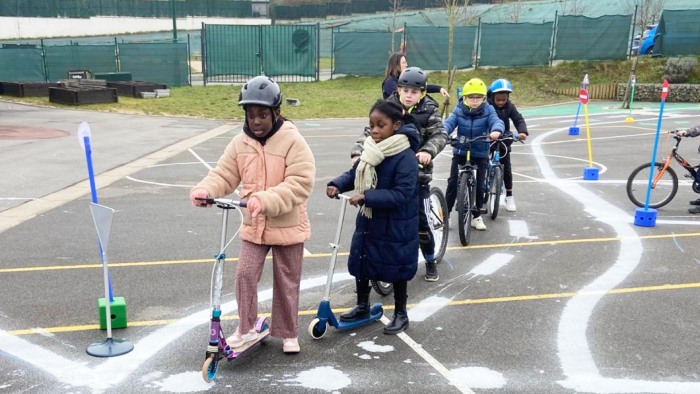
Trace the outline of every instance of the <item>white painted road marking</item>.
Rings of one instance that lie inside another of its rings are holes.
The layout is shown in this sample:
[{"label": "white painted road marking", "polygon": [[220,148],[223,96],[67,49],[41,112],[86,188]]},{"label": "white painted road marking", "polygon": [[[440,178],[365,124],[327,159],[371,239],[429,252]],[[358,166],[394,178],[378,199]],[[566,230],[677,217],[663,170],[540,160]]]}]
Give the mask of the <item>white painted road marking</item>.
[{"label": "white painted road marking", "polygon": [[[607,393],[637,392],[652,393],[700,393],[700,382],[649,381],[643,380],[606,378],[601,376],[588,345],[587,333],[593,311],[606,292],[616,287],[630,275],[639,265],[644,248],[638,235],[631,226],[630,215],[611,204],[577,183],[567,183],[566,188],[557,182],[551,182],[565,194],[580,202],[586,212],[599,221],[608,225],[613,229],[620,241],[620,251],[614,264],[603,274],[581,289],[579,293],[601,292],[587,296],[575,295],[566,304],[559,323],[557,342],[558,351],[563,373],[567,379],[557,382],[564,387],[580,391]],[[563,128],[550,131],[535,138],[531,145],[541,171],[544,177],[553,181],[558,179],[545,157],[540,142],[553,134],[568,130]]]},{"label": "white painted road marking", "polygon": [[[122,356],[111,358],[94,367],[86,367],[87,361],[76,362],[65,358],[42,347],[20,338],[9,334],[5,330],[0,330],[0,351],[5,353],[34,366],[48,374],[54,376],[57,381],[76,387],[80,386],[89,388],[95,393],[100,393],[120,383],[135,371],[146,361],[153,357],[158,357],[158,353],[193,328],[209,322],[211,311],[207,308],[180,319],[176,322],[160,328],[135,343],[134,350]],[[300,290],[327,285],[327,276],[302,280]],[[222,314],[230,314],[238,308],[235,300],[226,303],[221,306]],[[262,291],[258,293],[259,302],[269,301],[272,297],[272,289]],[[352,276],[346,273],[334,274],[333,282],[355,280]]]}]

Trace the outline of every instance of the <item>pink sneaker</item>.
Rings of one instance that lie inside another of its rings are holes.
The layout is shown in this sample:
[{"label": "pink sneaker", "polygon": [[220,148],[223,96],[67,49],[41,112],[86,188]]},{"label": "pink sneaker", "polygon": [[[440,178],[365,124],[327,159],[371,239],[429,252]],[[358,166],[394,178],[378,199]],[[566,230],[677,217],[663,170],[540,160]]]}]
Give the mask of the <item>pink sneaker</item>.
[{"label": "pink sneaker", "polygon": [[237,348],[241,347],[250,342],[252,342],[258,339],[258,334],[255,329],[251,329],[247,334],[241,335],[238,328],[237,328],[233,335],[228,339],[228,343],[231,348]]},{"label": "pink sneaker", "polygon": [[283,352],[288,354],[299,353],[300,351],[300,346],[298,342],[298,338],[284,338],[283,343]]}]

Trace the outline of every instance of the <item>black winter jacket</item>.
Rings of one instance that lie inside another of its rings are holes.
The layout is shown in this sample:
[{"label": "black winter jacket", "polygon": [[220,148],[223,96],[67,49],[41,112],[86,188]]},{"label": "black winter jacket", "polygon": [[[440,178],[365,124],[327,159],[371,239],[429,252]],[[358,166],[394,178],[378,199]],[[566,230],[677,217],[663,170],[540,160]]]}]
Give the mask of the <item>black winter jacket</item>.
[{"label": "black winter jacket", "polygon": [[[446,147],[448,140],[448,136],[444,129],[438,103],[427,94],[423,99],[409,110],[419,131],[420,145],[419,151],[428,152],[431,156],[431,162],[429,165],[421,166],[419,172],[419,180],[421,184],[427,184],[431,182],[432,178],[433,167],[432,160]],[[364,130],[357,140],[351,151],[351,158],[362,154],[364,140],[371,134],[368,126]],[[401,104],[398,96],[395,92],[388,100],[394,101]]]}]

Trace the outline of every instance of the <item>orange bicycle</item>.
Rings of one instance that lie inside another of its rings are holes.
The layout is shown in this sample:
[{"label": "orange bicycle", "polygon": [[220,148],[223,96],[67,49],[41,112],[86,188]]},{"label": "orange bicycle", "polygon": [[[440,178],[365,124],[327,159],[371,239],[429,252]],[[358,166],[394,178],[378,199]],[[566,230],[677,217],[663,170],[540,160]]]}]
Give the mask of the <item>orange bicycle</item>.
[{"label": "orange bicycle", "polygon": [[644,207],[647,195],[647,191],[650,177],[650,171],[653,171],[651,189],[648,208],[659,208],[668,204],[675,196],[678,190],[678,176],[671,166],[673,160],[679,163],[687,172],[684,176],[693,180],[692,188],[694,192],[700,193],[700,186],[696,180],[698,166],[693,166],[686,161],[677,151],[680,143],[683,137],[677,135],[677,129],[669,133],[676,141],[669,154],[662,162],[646,163],[636,168],[630,175],[627,181],[626,191],[629,198],[637,207]]}]

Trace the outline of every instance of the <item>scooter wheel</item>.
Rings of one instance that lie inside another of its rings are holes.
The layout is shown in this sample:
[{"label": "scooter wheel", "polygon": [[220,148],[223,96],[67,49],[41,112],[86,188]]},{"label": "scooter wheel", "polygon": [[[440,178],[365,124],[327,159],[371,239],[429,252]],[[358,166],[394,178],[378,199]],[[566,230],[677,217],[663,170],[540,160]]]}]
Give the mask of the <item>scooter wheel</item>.
[{"label": "scooter wheel", "polygon": [[319,339],[323,337],[327,330],[327,322],[321,323],[320,318],[316,318],[311,321],[308,327],[307,331],[310,336],[315,339]]},{"label": "scooter wheel", "polygon": [[218,361],[217,356],[214,354],[209,357],[207,357],[203,365],[202,370],[202,376],[205,382],[209,383],[213,381],[216,377],[218,370]]}]

